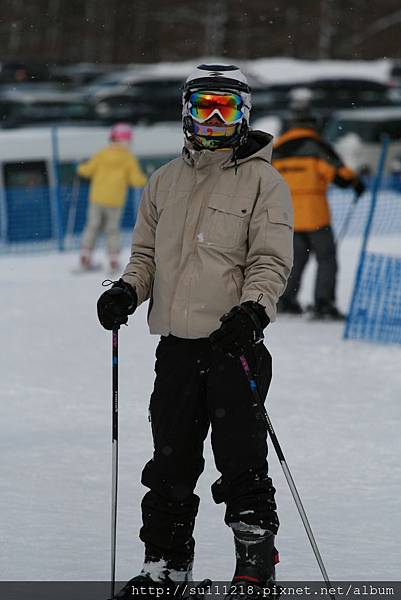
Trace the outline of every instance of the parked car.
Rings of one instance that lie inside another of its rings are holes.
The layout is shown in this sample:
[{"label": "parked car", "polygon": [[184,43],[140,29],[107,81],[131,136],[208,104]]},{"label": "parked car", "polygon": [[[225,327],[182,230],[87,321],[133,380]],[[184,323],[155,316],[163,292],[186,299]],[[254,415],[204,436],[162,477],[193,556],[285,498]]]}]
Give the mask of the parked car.
[{"label": "parked car", "polygon": [[50,80],[50,75],[48,65],[44,63],[37,63],[29,61],[7,61],[3,62],[0,62],[0,84],[6,84],[26,82],[45,82]]},{"label": "parked car", "polygon": [[13,91],[0,94],[0,127],[5,128],[21,127],[29,125],[56,125],[80,123],[85,124],[95,124],[95,114],[92,108],[81,94],[55,91],[28,92]]},{"label": "parked car", "polygon": [[321,78],[313,80],[283,83],[256,87],[253,92],[253,101],[254,117],[258,118],[264,114],[274,114],[282,118],[286,127],[291,113],[291,106],[294,93],[300,90],[307,90],[310,96],[309,105],[324,126],[335,110],[351,108],[356,109],[365,107],[390,106],[394,105],[391,96],[391,89],[388,84],[377,81],[358,78]]},{"label": "parked car", "polygon": [[[81,232],[85,221],[87,190],[87,184],[76,179],[77,163],[88,158],[107,144],[110,136],[110,127],[66,127],[59,128],[39,127],[0,130],[0,251],[2,244],[54,241],[64,230],[70,234]],[[135,126],[133,149],[147,175],[181,153],[183,141],[182,129],[178,124],[167,124],[148,127]],[[123,228],[128,222],[132,228],[132,211],[140,196],[133,194],[123,217]]]},{"label": "parked car", "polygon": [[52,81],[61,81],[72,87],[77,87],[87,85],[101,77],[106,76],[117,69],[117,65],[110,65],[97,63],[93,63],[81,62],[83,63],[69,64],[54,64],[49,67],[50,77]]},{"label": "parked car", "polygon": [[141,76],[137,75],[136,80],[124,88],[119,85],[96,95],[92,102],[97,118],[109,123],[119,120],[123,120],[133,123],[150,123],[176,121],[181,121],[181,110],[182,78],[178,76],[162,76],[156,77],[152,75],[145,74]]},{"label": "parked car", "polygon": [[401,87],[401,60],[398,60],[394,61],[389,74],[389,81],[390,85],[398,87]]},{"label": "parked car", "polygon": [[391,97],[394,102],[401,106],[401,60],[396,60],[398,61],[394,61],[389,73],[389,85],[391,89]]},{"label": "parked car", "polygon": [[346,110],[335,113],[324,128],[323,135],[328,142],[332,143],[346,164],[361,172],[375,172],[381,149],[383,135],[388,134],[390,141],[385,168],[386,175],[390,172],[392,163],[395,157],[401,153],[401,108],[391,107],[383,108],[370,108],[358,110]]},{"label": "parked car", "polygon": [[[2,186],[28,185],[23,173],[28,173],[31,180],[33,172],[36,178],[40,180],[40,174],[45,172],[45,184],[53,184],[55,152],[53,131],[50,127],[41,126],[35,128],[27,127],[11,130],[0,130],[0,201],[1,197]],[[59,165],[61,169],[61,183],[70,184],[77,163],[88,158],[108,143],[110,132],[110,127],[101,126],[89,127],[80,125],[63,127],[55,131],[57,140]],[[183,143],[183,136],[181,128],[178,124],[166,124],[149,127],[137,126],[134,130],[133,150],[141,162],[142,167],[149,174],[156,168],[167,161],[178,156],[181,152]]]},{"label": "parked car", "polygon": [[[107,122],[123,119],[133,123],[149,123],[181,121],[182,85],[188,73],[187,65],[181,65],[168,69],[164,66],[153,65],[133,68],[123,72],[111,74],[109,79],[105,78],[96,80],[93,85],[89,98],[95,107],[96,115]],[[253,88],[260,85],[259,81],[253,74],[247,73],[248,80]],[[96,88],[94,87],[102,82],[107,85]],[[118,84],[115,79],[119,79]]]},{"label": "parked car", "polygon": [[146,66],[139,66],[133,67],[127,66],[121,68],[99,76],[92,80],[89,84],[82,86],[80,90],[82,94],[90,100],[96,101],[96,99],[101,99],[102,95],[107,94],[111,91],[127,91],[132,84],[136,82],[140,74],[147,71]]}]

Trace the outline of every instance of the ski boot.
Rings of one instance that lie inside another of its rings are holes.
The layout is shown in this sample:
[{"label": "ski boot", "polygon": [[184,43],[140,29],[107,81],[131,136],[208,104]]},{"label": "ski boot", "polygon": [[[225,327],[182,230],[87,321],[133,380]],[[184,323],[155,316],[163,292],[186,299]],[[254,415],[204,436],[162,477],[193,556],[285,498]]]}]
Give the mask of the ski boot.
[{"label": "ski boot", "polygon": [[80,268],[83,270],[91,270],[92,266],[92,262],[91,251],[85,248],[81,248],[80,257]]},{"label": "ski boot", "polygon": [[278,302],[277,306],[277,310],[279,314],[283,314],[302,315],[304,311],[300,304],[299,304],[297,300],[291,300],[281,297]]},{"label": "ski boot", "polygon": [[143,600],[155,600],[155,598],[173,596],[179,599],[190,598],[190,600],[202,600],[212,584],[212,581],[208,579],[203,580],[195,586],[195,584],[191,585],[191,591],[188,590],[188,583],[183,581],[177,582],[167,577],[160,581],[155,581],[148,575],[140,574],[127,582],[119,592],[115,594],[111,600],[132,600],[135,596]]},{"label": "ski boot", "polygon": [[[158,597],[162,597],[173,596],[179,599],[189,597],[188,586],[188,582],[192,581],[192,563],[187,565],[181,570],[176,570],[168,568],[166,560],[161,559],[157,561],[145,560],[141,573],[127,582],[119,592],[115,594],[111,600],[132,600],[133,597],[137,597],[141,600],[154,600]],[[201,582],[197,585],[192,585],[191,600],[202,600],[205,591],[212,584],[211,580],[207,579]]]},{"label": "ski boot", "polygon": [[102,268],[100,264],[92,262],[92,257],[90,251],[85,249],[81,249],[79,261],[79,266],[75,268],[71,271],[75,274],[88,273],[100,270]]},{"label": "ski boot", "polygon": [[333,303],[326,302],[324,303],[317,303],[311,307],[311,320],[337,321],[341,321],[345,320],[345,315],[341,313]]},{"label": "ski boot", "polygon": [[274,535],[271,531],[262,529],[258,526],[241,523],[234,523],[230,526],[233,529],[237,563],[228,596],[228,600],[254,600],[256,596],[269,600],[277,599],[281,595],[275,585],[275,566],[279,561],[278,551],[274,548]]},{"label": "ski boot", "polygon": [[121,270],[120,264],[118,258],[119,257],[115,255],[111,255],[109,261],[109,273],[110,275],[114,275],[120,272]]},{"label": "ski boot", "polygon": [[153,579],[148,575],[142,573],[127,582],[119,592],[115,594],[111,600],[132,600],[133,597],[137,597],[143,600],[155,600],[156,596],[156,590],[161,590],[157,593],[163,597],[166,595],[175,595],[179,598],[182,594],[180,594],[180,588],[183,588],[183,584],[174,582],[170,578],[166,577],[159,581]]}]

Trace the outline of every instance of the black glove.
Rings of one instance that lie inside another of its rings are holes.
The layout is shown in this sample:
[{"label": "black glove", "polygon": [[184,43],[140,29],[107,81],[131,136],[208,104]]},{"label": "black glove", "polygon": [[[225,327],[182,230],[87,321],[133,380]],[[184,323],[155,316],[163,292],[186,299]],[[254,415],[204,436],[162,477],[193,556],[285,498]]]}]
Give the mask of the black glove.
[{"label": "black glove", "polygon": [[356,198],[359,199],[360,196],[365,192],[366,188],[366,186],[362,180],[363,179],[357,178],[353,185],[356,194]]},{"label": "black glove", "polygon": [[101,324],[105,329],[110,330],[123,324],[127,323],[129,315],[133,314],[137,306],[138,300],[137,295],[134,289],[131,285],[121,279],[114,283],[112,287],[103,293],[99,298],[97,304],[97,311],[99,320]]},{"label": "black glove", "polygon": [[256,302],[248,301],[234,307],[220,318],[222,324],[219,329],[213,332],[209,337],[213,347],[220,350],[230,357],[237,357],[243,354],[251,347],[263,338],[263,329],[268,325],[270,321],[263,306]]}]

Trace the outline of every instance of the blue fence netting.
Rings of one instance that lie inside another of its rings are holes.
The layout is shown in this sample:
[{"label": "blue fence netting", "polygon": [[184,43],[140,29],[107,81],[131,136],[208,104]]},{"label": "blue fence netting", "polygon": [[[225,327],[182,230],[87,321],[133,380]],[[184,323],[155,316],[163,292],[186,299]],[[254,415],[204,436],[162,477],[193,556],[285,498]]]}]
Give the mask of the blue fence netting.
[{"label": "blue fence netting", "polygon": [[[56,189],[49,187],[38,187],[28,188],[16,187],[3,189],[0,193],[0,253],[9,254],[39,250],[46,250],[69,249],[78,247],[79,239],[85,225],[88,202],[88,186],[85,181],[71,185],[61,185]],[[122,232],[130,233],[136,220],[137,212],[140,200],[141,190],[130,189],[126,201],[121,223]]]},{"label": "blue fence netting", "polygon": [[54,219],[53,214],[53,205],[49,188],[45,187],[35,187],[31,189],[25,189],[22,191],[18,188],[7,189],[4,193],[4,197],[5,205],[0,217],[0,226],[4,236],[3,243],[12,245],[24,242],[40,242],[51,239],[54,235],[53,226]]},{"label": "blue fence netting", "polygon": [[[354,206],[353,204],[355,197],[352,191],[333,188],[330,192],[329,198],[332,216],[332,223],[334,231],[337,234],[341,231],[351,208],[351,213],[349,223],[346,232],[346,236],[362,236],[365,228],[369,212],[371,201],[371,192],[365,192]],[[385,236],[401,234],[401,189],[399,192],[391,189],[381,189],[377,199],[377,206],[374,217],[370,234],[373,236]]]},{"label": "blue fence netting", "polygon": [[[359,260],[350,307],[345,326],[344,339],[355,339],[385,343],[401,343],[401,238],[399,226],[399,204],[389,192],[383,176],[390,138],[384,136],[376,175],[373,180],[363,234]],[[375,252],[372,251],[372,241],[375,246]],[[389,240],[386,234],[390,234]]]},{"label": "blue fence netting", "polygon": [[[88,203],[88,197],[89,187],[87,183],[81,183],[71,186],[62,186],[61,191],[63,221],[62,225],[63,231],[66,237],[71,236],[75,238],[81,234],[85,226]],[[141,190],[131,188],[128,193],[121,221],[121,228],[123,231],[127,230],[131,231],[135,223],[140,200]]]},{"label": "blue fence netting", "polygon": [[[401,343],[401,184],[397,187],[394,182],[382,181],[377,195],[369,188],[355,205],[354,192],[333,187],[329,194],[333,228],[336,236],[357,237],[364,239],[351,307],[346,324],[345,337],[387,343]],[[76,179],[72,185],[60,185],[53,187],[16,187],[0,188],[0,254],[30,253],[37,250],[53,251],[78,248],[81,235],[85,224],[88,205],[88,183]],[[129,242],[140,202],[141,190],[131,189],[128,193],[121,224],[124,242]],[[373,237],[376,243],[373,251],[368,251],[368,244]],[[369,233],[365,235],[368,221]]]},{"label": "blue fence netting", "polygon": [[[78,247],[80,235],[85,224],[88,201],[88,184],[84,181],[78,181],[71,185],[61,185],[56,189],[49,187],[13,187],[0,190],[0,253],[12,253],[47,249],[70,248]],[[363,234],[370,207],[371,196],[369,192],[365,193],[354,206],[354,195],[352,191],[332,188],[329,194],[333,227],[336,234],[342,231],[345,220],[349,218],[346,236],[359,236]],[[378,196],[376,209],[371,231],[371,235],[377,236],[397,234],[401,234],[401,186],[400,190],[382,188]],[[131,189],[127,197],[121,225],[123,232],[129,233],[134,226],[140,200],[141,190]]]},{"label": "blue fence netting", "polygon": [[396,343],[401,344],[401,257],[397,257],[366,252],[364,258],[358,286],[353,300],[352,313],[348,319],[346,337],[356,339],[386,343]]}]

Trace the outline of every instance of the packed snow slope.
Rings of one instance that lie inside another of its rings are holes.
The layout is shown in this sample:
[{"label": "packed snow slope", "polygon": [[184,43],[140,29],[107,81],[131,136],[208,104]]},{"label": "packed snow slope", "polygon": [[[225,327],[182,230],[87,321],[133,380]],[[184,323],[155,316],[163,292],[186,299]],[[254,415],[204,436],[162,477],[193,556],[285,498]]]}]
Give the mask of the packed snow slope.
[{"label": "packed snow slope", "polygon": [[[2,541],[0,548],[1,580],[106,580],[109,576],[111,465],[111,336],[98,325],[95,308],[104,274],[74,276],[70,271],[77,261],[76,254],[1,258],[0,326],[2,332],[0,506]],[[401,348],[342,341],[342,324],[312,323],[300,318],[281,317],[267,329],[266,342],[274,358],[274,377],[268,399],[268,410],[307,511],[331,579],[398,579],[400,574],[401,493],[400,434]],[[152,445],[147,410],[154,377],[153,366],[157,338],[147,333],[145,305],[141,307],[120,334],[120,477],[118,533],[118,579],[125,580],[138,573],[142,560],[142,547],[138,537],[141,498],[145,491],[139,482],[143,465],[151,457]],[[227,580],[233,575],[234,556],[231,532],[223,523],[223,507],[212,504],[210,485],[218,477],[207,442],[205,471],[198,484],[201,506],[195,533],[197,544],[194,577]],[[283,580],[320,579],[320,575],[281,468],[271,448],[271,473],[276,486],[281,524],[277,542],[281,557],[278,575]],[[346,309],[351,291],[359,240],[344,241],[341,250],[340,307]],[[301,295],[304,301],[310,300],[312,267]]]}]

